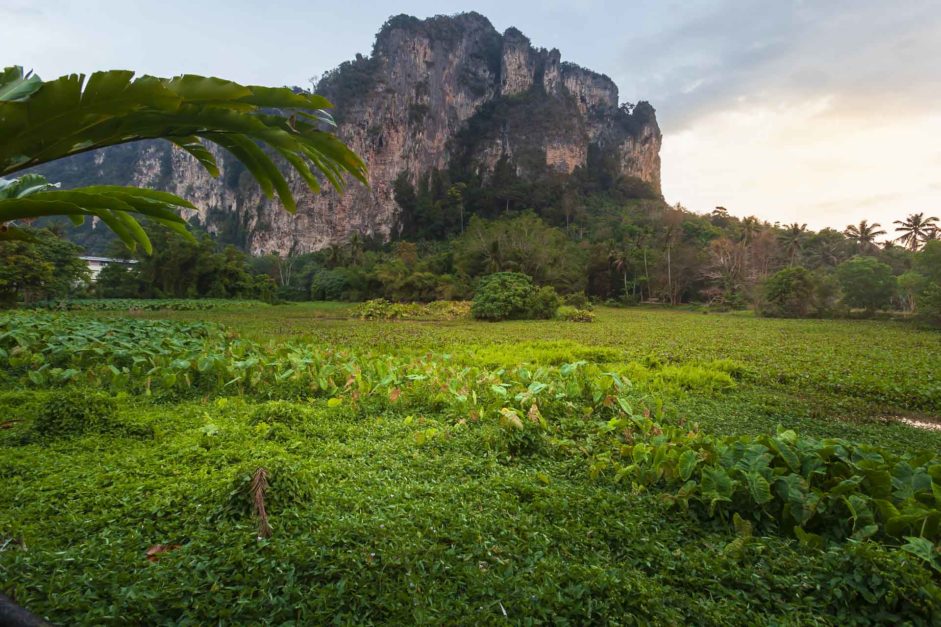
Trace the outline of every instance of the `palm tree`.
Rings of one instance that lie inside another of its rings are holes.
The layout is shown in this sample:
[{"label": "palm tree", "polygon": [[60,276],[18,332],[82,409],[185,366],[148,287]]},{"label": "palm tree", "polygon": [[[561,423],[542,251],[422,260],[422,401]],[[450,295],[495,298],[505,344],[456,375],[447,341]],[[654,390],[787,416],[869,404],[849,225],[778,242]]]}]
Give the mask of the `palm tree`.
[{"label": "palm tree", "polygon": [[917,251],[922,243],[934,237],[933,232],[937,227],[938,217],[931,217],[925,218],[923,212],[911,214],[903,221],[896,220],[893,224],[900,225],[894,230],[902,234],[896,239],[911,251]]},{"label": "palm tree", "polygon": [[750,243],[757,234],[761,232],[762,228],[760,220],[754,216],[750,216],[742,219],[742,240],[746,245]]},{"label": "palm tree", "polygon": [[880,236],[886,234],[879,223],[869,224],[867,220],[861,220],[858,225],[848,225],[844,231],[845,236],[856,243],[863,252],[871,252],[876,249],[875,239]]},{"label": "palm tree", "polygon": [[797,256],[801,251],[806,233],[807,228],[807,224],[800,224],[794,223],[785,227],[784,231],[778,234],[778,240],[784,247],[789,259],[789,264],[793,266]]},{"label": "palm tree", "polygon": [[[95,72],[90,77],[74,74],[46,82],[18,67],[10,67],[0,72],[0,178],[58,159],[114,145],[149,139],[166,139],[194,157],[213,177],[220,174],[211,145],[229,152],[247,168],[269,198],[276,193],[285,209],[293,213],[297,206],[287,182],[270,155],[277,154],[292,167],[312,190],[320,191],[320,176],[341,191],[346,173],[366,183],[365,163],[332,134],[321,129],[334,123],[322,109],[332,106],[324,97],[283,88],[245,86],[218,78],[185,75],[170,79],[145,76],[135,79],[131,71]],[[27,237],[9,222],[45,216],[65,215],[78,225],[88,216],[99,218],[131,248],[139,244],[149,254],[152,243],[134,216],[144,216],[186,235],[188,231],[178,209],[197,209],[190,202],[171,194],[132,187],[92,186],[69,190],[51,189],[43,179],[41,186],[25,184],[17,194],[0,197],[0,239]],[[0,186],[16,185],[5,180]]]},{"label": "palm tree", "polygon": [[627,276],[630,265],[630,257],[626,247],[622,249],[615,249],[609,252],[608,259],[610,266],[622,275],[623,281],[624,297],[627,298],[628,294],[628,283]]}]

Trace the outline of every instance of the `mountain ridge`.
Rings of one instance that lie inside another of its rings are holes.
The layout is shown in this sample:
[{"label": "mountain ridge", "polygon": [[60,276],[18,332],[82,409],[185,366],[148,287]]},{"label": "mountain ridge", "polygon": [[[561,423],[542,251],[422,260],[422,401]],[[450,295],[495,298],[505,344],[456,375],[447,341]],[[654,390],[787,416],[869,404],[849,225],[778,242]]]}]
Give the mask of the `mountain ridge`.
[{"label": "mountain ridge", "polygon": [[333,100],[338,135],[368,163],[370,186],[351,184],[342,196],[330,189],[314,195],[292,171],[287,178],[300,206],[296,215],[284,213],[276,199],[267,199],[238,161],[219,154],[221,176],[214,180],[188,155],[165,142],[143,142],[83,155],[43,169],[44,174],[69,186],[97,182],[155,187],[180,194],[206,210],[198,218],[204,227],[254,253],[296,253],[316,251],[355,235],[387,240],[402,234],[409,223],[423,220],[396,201],[396,188],[420,186],[433,172],[473,189],[495,184],[501,174],[530,183],[566,178],[593,160],[604,159],[613,175],[638,180],[659,196],[661,135],[653,107],[641,101],[635,107],[619,105],[618,88],[608,76],[563,61],[558,49],[535,48],[522,32],[512,27],[500,34],[483,15],[473,12],[423,19],[405,15],[393,16],[379,29],[370,56],[359,55],[325,74],[315,90]]}]

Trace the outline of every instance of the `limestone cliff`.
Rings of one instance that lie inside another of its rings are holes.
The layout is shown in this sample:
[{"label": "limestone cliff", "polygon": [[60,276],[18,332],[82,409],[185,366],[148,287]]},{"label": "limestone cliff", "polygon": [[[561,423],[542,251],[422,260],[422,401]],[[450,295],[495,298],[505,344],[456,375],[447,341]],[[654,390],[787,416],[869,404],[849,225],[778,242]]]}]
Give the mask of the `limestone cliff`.
[{"label": "limestone cliff", "polygon": [[381,28],[370,56],[360,56],[324,76],[317,89],[334,102],[339,135],[368,163],[370,187],[353,183],[342,197],[331,190],[314,196],[296,175],[289,179],[300,206],[296,216],[282,211],[277,200],[266,199],[239,163],[221,156],[222,176],[213,180],[187,155],[161,142],[125,146],[77,158],[49,173],[68,184],[91,179],[159,187],[183,195],[205,210],[202,219],[209,230],[225,230],[253,253],[317,250],[357,233],[387,238],[396,232],[398,212],[392,184],[404,171],[413,183],[425,172],[462,166],[486,176],[503,156],[509,159],[520,177],[535,177],[546,171],[567,174],[586,164],[591,147],[614,154],[622,174],[642,179],[659,192],[661,136],[652,106],[642,102],[632,111],[619,107],[617,86],[607,77],[562,61],[558,50],[535,49],[521,32],[512,28],[500,35],[486,18],[475,13],[421,20],[406,16],[393,17]]}]

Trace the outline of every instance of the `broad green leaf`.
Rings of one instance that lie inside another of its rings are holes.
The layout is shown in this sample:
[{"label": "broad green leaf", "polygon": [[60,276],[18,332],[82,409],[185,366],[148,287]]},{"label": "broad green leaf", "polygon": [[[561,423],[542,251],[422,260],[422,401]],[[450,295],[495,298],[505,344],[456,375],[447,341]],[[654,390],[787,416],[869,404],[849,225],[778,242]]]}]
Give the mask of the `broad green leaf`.
[{"label": "broad green leaf", "polygon": [[678,464],[679,476],[684,482],[690,479],[695,468],[699,461],[699,456],[695,451],[688,449],[680,456]]},{"label": "broad green leaf", "polygon": [[769,483],[765,478],[756,472],[751,472],[746,475],[746,479],[750,495],[755,502],[760,505],[767,503],[772,499]]},{"label": "broad green leaf", "polygon": [[13,101],[25,99],[31,95],[42,86],[42,82],[40,78],[30,72],[24,73],[23,68],[18,66],[5,68],[0,75],[0,101]]}]

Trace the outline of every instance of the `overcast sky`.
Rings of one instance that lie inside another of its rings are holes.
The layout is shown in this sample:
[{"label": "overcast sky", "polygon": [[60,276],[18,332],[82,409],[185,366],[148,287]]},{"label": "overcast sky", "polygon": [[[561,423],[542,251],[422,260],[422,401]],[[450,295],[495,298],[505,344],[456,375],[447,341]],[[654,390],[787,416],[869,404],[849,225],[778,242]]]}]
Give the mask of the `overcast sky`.
[{"label": "overcast sky", "polygon": [[663,133],[663,190],[667,200],[703,213],[721,204],[737,215],[839,228],[864,218],[887,224],[909,212],[941,213],[941,0],[706,0],[486,2],[322,2],[318,0],[132,0],[0,0],[0,62],[28,66],[45,78],[76,71],[123,68],[159,75],[201,72],[256,84],[299,85],[360,52],[367,54],[380,24],[393,12],[427,16],[473,9],[487,16],[499,31],[515,25],[538,46],[559,48],[564,59],[610,75],[619,86],[622,101],[649,100],[657,110]]}]

